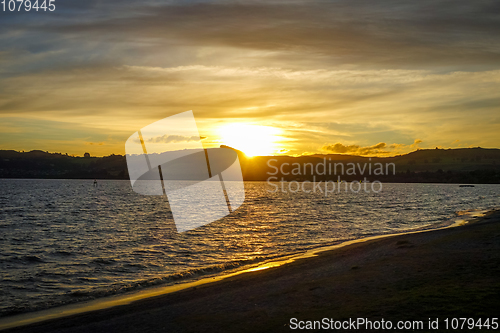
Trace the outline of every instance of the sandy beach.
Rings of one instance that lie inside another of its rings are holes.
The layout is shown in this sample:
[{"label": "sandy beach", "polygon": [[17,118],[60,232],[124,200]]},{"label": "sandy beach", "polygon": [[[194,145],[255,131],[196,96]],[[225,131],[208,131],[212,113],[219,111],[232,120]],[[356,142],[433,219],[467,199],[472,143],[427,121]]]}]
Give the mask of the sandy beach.
[{"label": "sandy beach", "polygon": [[391,321],[394,325],[399,321],[421,321],[425,324],[423,331],[427,331],[429,319],[439,322],[439,331],[445,331],[445,318],[495,318],[499,316],[497,308],[500,297],[500,212],[497,211],[459,227],[393,236],[353,244],[281,266],[242,274],[219,281],[176,292],[140,300],[129,304],[9,329],[8,332],[267,332],[290,331],[302,321],[302,327],[309,321],[336,320],[342,321],[363,318],[373,321]]}]

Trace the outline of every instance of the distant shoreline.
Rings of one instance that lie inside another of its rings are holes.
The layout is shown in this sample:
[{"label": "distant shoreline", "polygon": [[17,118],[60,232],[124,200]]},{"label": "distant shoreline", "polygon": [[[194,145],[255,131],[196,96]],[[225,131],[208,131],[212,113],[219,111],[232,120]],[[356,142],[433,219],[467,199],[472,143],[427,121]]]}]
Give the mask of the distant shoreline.
[{"label": "distant shoreline", "polygon": [[[454,185],[496,185],[500,184],[500,182],[485,182],[481,183],[461,182],[433,182],[423,181],[419,182],[397,181],[384,181],[383,184],[431,184]],[[76,181],[80,180],[85,181],[91,181],[95,180],[102,181],[130,181],[128,178],[124,179],[102,178],[4,178],[0,177],[0,181],[3,180],[57,180]],[[266,180],[244,180],[245,184],[247,182],[266,182]],[[288,180],[283,182],[289,182]],[[274,183],[280,183],[278,182],[273,182]],[[352,180],[348,180],[349,182]],[[301,181],[297,181],[300,183]]]},{"label": "distant shoreline", "polygon": [[[379,181],[389,183],[405,183],[500,184],[500,149],[466,148],[462,149],[424,149],[393,157],[369,157],[339,154],[291,156],[257,156],[249,158],[237,150],[244,181],[266,181],[273,177],[277,180],[293,181],[316,180],[337,180],[338,176],[347,181],[363,181],[365,177],[369,181]],[[50,153],[42,151],[20,152],[9,150],[0,150],[0,178],[7,179],[96,179],[129,180],[126,157],[122,155],[113,155],[102,157],[74,157],[58,153]],[[293,169],[296,165],[309,166],[311,171],[314,165],[315,174]],[[391,165],[390,172],[376,173],[379,164]],[[351,165],[364,165],[363,169],[356,168],[355,173],[349,172]],[[332,174],[317,172],[327,168],[336,171]],[[335,168],[338,163],[343,167]],[[341,175],[336,173],[342,169]]]}]

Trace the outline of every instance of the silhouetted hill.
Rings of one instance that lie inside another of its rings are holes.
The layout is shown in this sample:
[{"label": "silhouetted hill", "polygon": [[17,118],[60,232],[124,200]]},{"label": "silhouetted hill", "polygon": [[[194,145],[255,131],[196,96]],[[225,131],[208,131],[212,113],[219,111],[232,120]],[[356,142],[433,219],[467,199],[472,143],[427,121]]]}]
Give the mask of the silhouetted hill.
[{"label": "silhouetted hill", "polygon": [[68,156],[67,154],[51,153],[36,150],[28,152],[19,152],[11,150],[0,150],[0,178],[49,178],[88,179],[92,178],[109,179],[128,179],[125,156],[117,155],[112,155],[104,157],[78,157]]},{"label": "silhouetted hill", "polygon": [[312,155],[315,157],[324,157],[347,162],[357,162],[369,160],[373,162],[391,163],[396,163],[399,172],[408,170],[417,172],[442,170],[461,171],[468,171],[489,169],[493,169],[500,166],[500,149],[487,149],[477,148],[441,149],[422,149],[403,155],[393,157],[369,158],[357,156],[333,154],[334,155]]},{"label": "silhouetted hill", "polygon": [[[368,157],[334,154],[302,156],[298,157],[282,156],[259,156],[248,158],[237,150],[245,180],[267,180],[271,177],[275,177],[270,180],[337,180],[339,176],[344,180],[378,180],[388,182],[424,182],[447,183],[500,183],[500,149],[465,148],[461,149],[422,149],[403,155],[392,157]],[[0,150],[0,178],[20,178],[117,179],[128,179],[128,174],[125,156],[113,155],[102,157],[73,157],[66,154],[44,152],[37,150],[26,152],[19,152],[11,150]],[[375,169],[380,170],[382,164],[384,173],[374,173]],[[323,173],[324,168],[332,171]],[[356,173],[349,172],[354,169]]]},{"label": "silhouetted hill", "polygon": [[[448,183],[500,183],[500,149],[466,148],[462,149],[431,149],[419,150],[403,155],[392,157],[367,157],[337,154],[320,154],[296,157],[283,156],[263,157],[255,157],[247,160],[242,166],[246,180],[267,180],[270,176],[280,180],[337,180],[339,175],[343,180],[362,180],[366,177],[369,181],[377,180],[389,182],[425,182]],[[369,171],[370,164],[374,170],[381,163],[384,167],[383,175]],[[317,169],[317,164],[325,164],[326,168],[333,171],[321,176],[322,166]],[[294,167],[302,166],[300,174],[293,174]],[[348,169],[352,170],[353,165],[356,170],[355,174],[349,174]],[[314,169],[314,175],[310,173],[311,164]],[[385,168],[389,164],[389,171]],[[269,175],[277,170],[276,174]],[[365,165],[366,169],[362,172]]]}]

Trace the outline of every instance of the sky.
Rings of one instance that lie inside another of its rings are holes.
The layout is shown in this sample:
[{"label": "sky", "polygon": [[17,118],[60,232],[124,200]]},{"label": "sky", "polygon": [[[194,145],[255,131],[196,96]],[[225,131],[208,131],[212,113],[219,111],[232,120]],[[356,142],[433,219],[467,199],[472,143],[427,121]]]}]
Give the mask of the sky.
[{"label": "sky", "polygon": [[365,1],[351,0],[305,1],[97,1],[55,0],[56,11],[0,11],[0,149],[29,150],[36,149],[82,156],[86,151],[95,156],[125,153],[125,142],[134,132],[156,121],[192,109],[205,148],[228,144],[254,154],[300,154],[339,153],[372,156],[391,156],[410,152],[419,148],[500,147],[500,2],[479,0]]}]

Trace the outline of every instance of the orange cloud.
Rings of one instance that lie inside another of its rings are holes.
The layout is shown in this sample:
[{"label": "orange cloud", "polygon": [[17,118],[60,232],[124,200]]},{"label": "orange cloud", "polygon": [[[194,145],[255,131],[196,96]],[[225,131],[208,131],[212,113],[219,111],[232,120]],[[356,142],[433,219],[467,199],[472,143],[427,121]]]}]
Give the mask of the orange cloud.
[{"label": "orange cloud", "polygon": [[411,147],[409,148],[415,149],[419,148],[418,145],[423,142],[421,139],[415,139],[413,144],[409,146]]},{"label": "orange cloud", "polygon": [[386,143],[381,142],[375,145],[365,147],[361,147],[358,145],[345,145],[340,143],[336,143],[331,145],[324,146],[322,149],[330,152],[342,154],[346,154],[346,153],[358,155],[371,155],[386,154],[391,153],[384,149],[388,147]]}]

